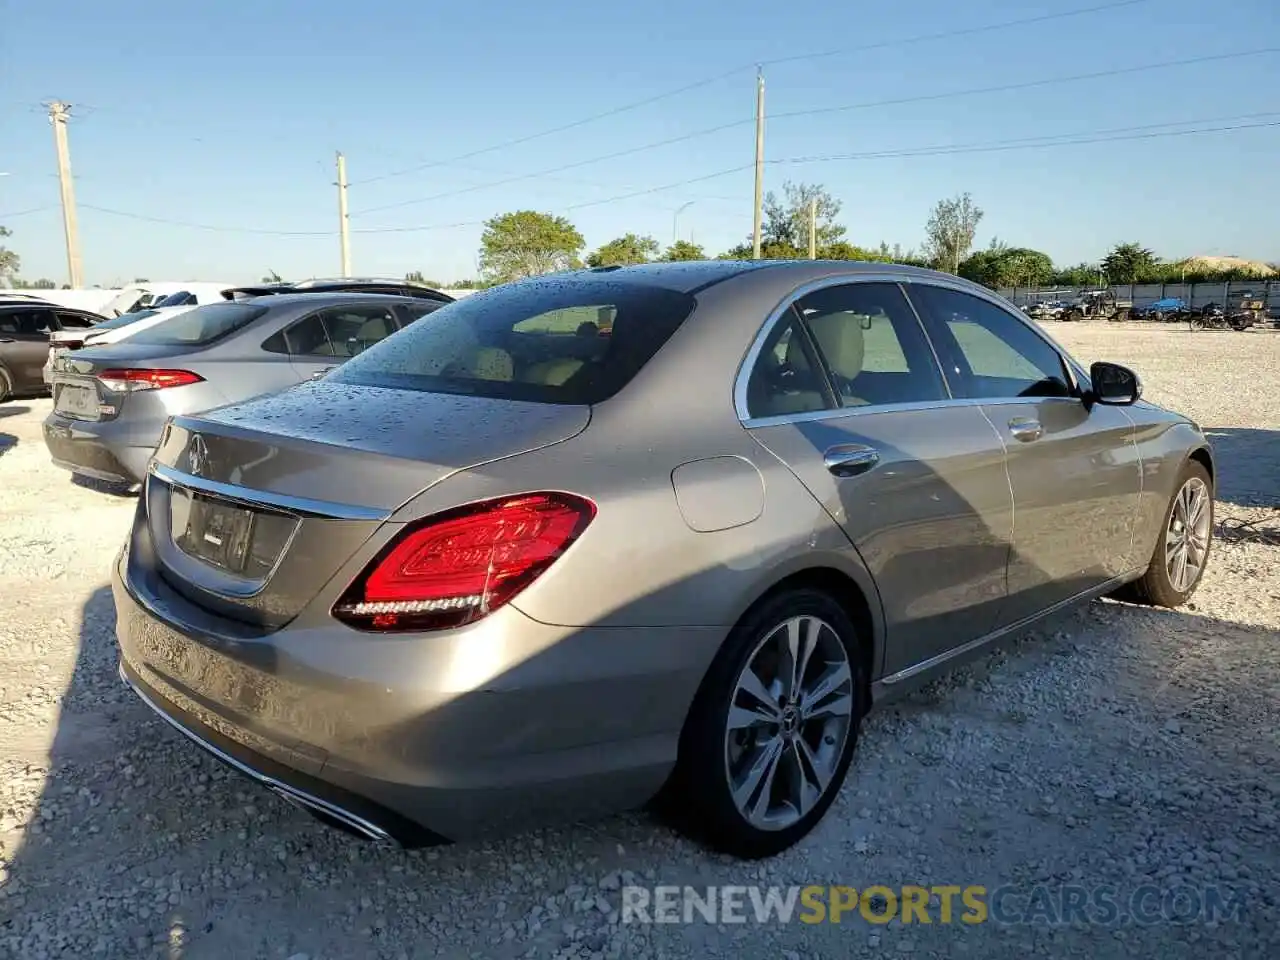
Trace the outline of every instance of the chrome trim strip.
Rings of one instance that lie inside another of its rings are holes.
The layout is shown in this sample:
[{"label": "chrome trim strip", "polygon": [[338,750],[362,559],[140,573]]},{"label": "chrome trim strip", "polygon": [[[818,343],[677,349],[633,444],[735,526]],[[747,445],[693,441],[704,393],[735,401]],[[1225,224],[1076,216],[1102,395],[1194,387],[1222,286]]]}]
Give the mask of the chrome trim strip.
[{"label": "chrome trim strip", "polygon": [[747,404],[747,387],[751,372],[770,333],[797,300],[813,292],[830,287],[866,283],[891,283],[903,285],[903,293],[925,336],[948,391],[950,386],[934,344],[910,294],[909,285],[936,286],[975,296],[1001,309],[1028,328],[1061,356],[1079,386],[1080,381],[1088,382],[1088,375],[1076,360],[1058,342],[1006,300],[982,286],[959,278],[942,275],[919,276],[913,272],[886,270],[874,272],[831,275],[802,284],[786,296],[769,314],[751,344],[735,376],[733,398],[738,419],[747,428],[829,419],[846,415],[933,409],[947,406],[1019,402],[1037,402],[1048,398],[969,398],[874,405],[865,407],[839,408],[770,417],[751,418]]},{"label": "chrome trim strip", "polygon": [[873,690],[883,694],[889,688],[942,665],[949,661],[1029,626],[1076,603],[1103,595],[1134,579],[1141,571],[1112,578],[1097,586],[1090,588],[1004,627],[884,677],[873,684]]},{"label": "chrome trim strip", "polygon": [[267,506],[298,515],[332,519],[379,521],[387,519],[392,514],[390,510],[326,501],[255,489],[188,475],[152,460],[149,471],[168,483],[212,494],[250,506]]},{"label": "chrome trim strip", "polygon": [[1070,400],[1076,404],[1080,401],[1071,398],[1032,397],[1016,397],[984,400],[965,398],[883,404],[873,404],[857,407],[841,407],[824,410],[749,419],[742,422],[747,429],[800,422],[819,421],[855,416],[870,416],[881,414],[949,408],[953,407],[1038,404],[1050,400]]},{"label": "chrome trim strip", "polygon": [[120,678],[149,708],[172,727],[212,755],[291,802],[304,804],[337,819],[357,830],[368,839],[379,842],[392,842],[391,836],[380,827],[344,809],[258,771],[221,750],[181,724],[161,708],[128,677],[122,660],[118,668]]}]

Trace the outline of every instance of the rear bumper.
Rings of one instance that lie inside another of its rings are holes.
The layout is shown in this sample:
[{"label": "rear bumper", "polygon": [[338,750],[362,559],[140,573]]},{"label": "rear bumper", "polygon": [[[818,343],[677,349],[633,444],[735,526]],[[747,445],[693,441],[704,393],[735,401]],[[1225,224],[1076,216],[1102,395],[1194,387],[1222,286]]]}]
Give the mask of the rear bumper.
[{"label": "rear bumper", "polygon": [[43,436],[54,465],[107,482],[132,484],[141,482],[145,478],[147,464],[160,438],[163,424],[135,424],[118,421],[78,421],[52,412],[43,423]]},{"label": "rear bumper", "polygon": [[127,551],[113,575],[122,674],[147,702],[188,737],[277,792],[316,810],[315,799],[333,806],[328,816],[372,837],[380,832],[409,845],[506,833],[542,823],[605,815],[641,805],[658,791],[674,764],[683,719],[720,638],[718,629],[576,629],[542,625],[508,607],[463,630],[388,638],[362,634],[335,623],[320,628],[292,625],[276,632],[227,639],[193,626],[201,611],[151,582],[131,583]]}]

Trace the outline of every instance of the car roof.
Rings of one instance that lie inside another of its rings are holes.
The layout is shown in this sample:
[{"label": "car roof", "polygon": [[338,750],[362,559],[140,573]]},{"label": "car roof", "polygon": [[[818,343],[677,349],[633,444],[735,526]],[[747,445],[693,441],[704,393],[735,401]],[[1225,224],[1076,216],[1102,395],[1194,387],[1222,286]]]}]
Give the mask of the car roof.
[{"label": "car roof", "polygon": [[441,303],[430,299],[405,296],[396,294],[342,291],[325,292],[273,294],[240,298],[224,302],[259,305],[273,309],[294,305],[323,306],[327,304],[354,303],[378,301],[389,301],[406,304]]},{"label": "car roof", "polygon": [[780,284],[798,284],[832,275],[887,274],[903,277],[938,277],[939,273],[928,269],[893,263],[845,260],[762,260],[719,260],[660,262],[623,266],[592,268],[535,278],[520,282],[531,283],[551,279],[599,279],[604,277],[659,286],[685,293],[694,293],[723,281],[758,271],[767,271],[776,277]]}]

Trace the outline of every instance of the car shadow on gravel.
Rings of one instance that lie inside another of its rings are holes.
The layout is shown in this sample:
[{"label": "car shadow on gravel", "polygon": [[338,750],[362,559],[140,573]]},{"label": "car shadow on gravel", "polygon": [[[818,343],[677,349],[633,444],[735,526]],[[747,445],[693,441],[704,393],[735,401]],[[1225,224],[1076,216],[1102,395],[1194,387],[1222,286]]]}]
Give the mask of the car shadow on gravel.
[{"label": "car shadow on gravel", "polygon": [[25,414],[30,412],[30,407],[22,405],[10,404],[0,404],[0,418]]},{"label": "car shadow on gravel", "polygon": [[1280,506],[1280,430],[1231,427],[1203,427],[1213,448],[1217,465],[1215,498],[1220,502],[1242,506]]}]

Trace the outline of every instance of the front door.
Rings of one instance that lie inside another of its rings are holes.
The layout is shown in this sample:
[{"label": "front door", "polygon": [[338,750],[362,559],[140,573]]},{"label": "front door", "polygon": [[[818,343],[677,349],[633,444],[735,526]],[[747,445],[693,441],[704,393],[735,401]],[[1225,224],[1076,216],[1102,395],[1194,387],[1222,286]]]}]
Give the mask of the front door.
[{"label": "front door", "polygon": [[1013,509],[1001,440],[977,404],[951,403],[933,353],[898,284],[885,282],[845,283],[805,295],[781,318],[764,343],[748,384],[749,431],[763,445],[785,463],[843,528],[878,584],[887,630],[884,672],[890,675],[993,630],[1005,592],[1005,576]]},{"label": "front door", "polygon": [[956,289],[913,283],[908,292],[920,309],[956,394],[976,399],[1005,442],[1015,506],[1015,520],[1008,575],[1009,600],[1000,618],[1001,625],[1010,625],[1127,572],[1132,568],[1133,535],[1142,475],[1131,420],[1121,407],[1084,404],[1069,365],[1057,348],[1026,321],[993,302]]},{"label": "front door", "polygon": [[52,310],[37,307],[0,311],[0,351],[13,383],[14,391],[22,393],[44,389],[43,368],[48,357],[50,332],[55,328],[55,316]]}]

